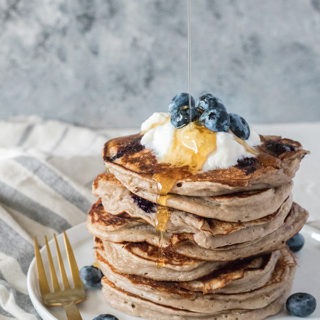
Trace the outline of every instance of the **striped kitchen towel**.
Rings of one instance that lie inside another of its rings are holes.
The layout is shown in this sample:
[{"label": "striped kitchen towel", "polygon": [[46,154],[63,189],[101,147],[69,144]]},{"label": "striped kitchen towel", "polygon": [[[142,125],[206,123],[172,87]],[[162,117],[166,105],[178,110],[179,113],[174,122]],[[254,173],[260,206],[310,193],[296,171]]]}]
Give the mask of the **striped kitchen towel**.
[{"label": "striped kitchen towel", "polygon": [[33,118],[16,119],[0,122],[0,293],[0,319],[34,320],[39,318],[33,308],[27,293],[26,278],[28,267],[33,257],[33,247],[32,240],[35,235],[41,244],[44,236],[58,233],[84,221],[87,212],[93,200],[91,193],[91,185],[93,178],[104,170],[101,153],[104,142],[111,137],[129,133],[130,131],[117,130],[97,131],[71,125],[57,121],[44,121],[38,118]]}]

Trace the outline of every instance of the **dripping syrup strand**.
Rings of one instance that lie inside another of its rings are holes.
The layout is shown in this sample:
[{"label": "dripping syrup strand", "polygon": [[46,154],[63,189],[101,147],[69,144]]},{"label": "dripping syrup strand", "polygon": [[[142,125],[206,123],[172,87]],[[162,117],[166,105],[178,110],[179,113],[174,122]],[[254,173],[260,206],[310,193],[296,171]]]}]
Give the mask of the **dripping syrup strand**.
[{"label": "dripping syrup strand", "polygon": [[[189,110],[191,107],[191,0],[187,0],[187,64],[188,62],[187,73],[188,88],[189,102]],[[191,111],[190,114],[190,122],[192,121],[191,116]]]},{"label": "dripping syrup strand", "polygon": [[174,180],[168,179],[169,178],[162,175],[156,174],[152,177],[158,182],[158,193],[160,193],[157,200],[158,205],[156,217],[156,229],[159,233],[159,254],[157,263],[157,267],[161,268],[165,266],[164,242],[164,234],[166,231],[168,222],[170,218],[170,213],[167,206],[168,193],[172,187]]},{"label": "dripping syrup strand", "polygon": [[[157,203],[163,207],[158,207],[157,216],[156,228],[160,234],[160,240],[159,238],[160,245],[159,256],[157,264],[158,267],[165,267],[164,250],[163,246],[164,242],[164,233],[166,230],[167,223],[170,218],[170,212],[168,211],[167,204],[168,194],[176,181],[176,179],[168,179],[168,177],[165,178],[164,176],[155,174],[153,177],[157,182],[158,186],[158,191],[160,195],[158,199],[157,198]],[[189,99],[188,104],[191,109],[191,0],[187,0],[187,65],[188,63],[187,70],[188,94]],[[192,115],[190,111],[190,123],[192,120]]]}]

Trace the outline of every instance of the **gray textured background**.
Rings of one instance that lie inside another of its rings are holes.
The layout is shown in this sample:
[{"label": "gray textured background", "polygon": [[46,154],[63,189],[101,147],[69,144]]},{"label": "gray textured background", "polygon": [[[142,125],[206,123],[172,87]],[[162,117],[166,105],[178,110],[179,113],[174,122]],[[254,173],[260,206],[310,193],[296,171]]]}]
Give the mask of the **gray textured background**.
[{"label": "gray textured background", "polygon": [[[165,110],[172,96],[179,92],[187,90],[187,55],[186,0],[0,0],[0,118],[34,114],[48,118],[55,118],[92,127],[135,127],[154,110]],[[192,0],[193,61],[192,92],[196,97],[201,91],[213,91],[224,100],[230,111],[241,113],[251,122],[320,121],[320,0]]]}]

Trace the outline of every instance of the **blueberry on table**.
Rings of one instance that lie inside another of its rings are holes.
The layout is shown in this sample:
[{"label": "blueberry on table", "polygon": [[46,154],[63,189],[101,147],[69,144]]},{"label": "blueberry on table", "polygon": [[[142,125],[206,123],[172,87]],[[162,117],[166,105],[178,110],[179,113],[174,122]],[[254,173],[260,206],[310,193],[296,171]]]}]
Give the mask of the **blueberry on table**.
[{"label": "blueberry on table", "polygon": [[197,102],[196,109],[201,113],[210,109],[218,107],[220,108],[224,108],[224,111],[226,111],[226,109],[219,99],[215,97],[210,93],[206,93],[206,94],[201,95],[198,101]]},{"label": "blueberry on table", "polygon": [[110,314],[103,314],[99,315],[92,319],[95,320],[119,320],[118,318]]},{"label": "blueberry on table", "polygon": [[316,308],[316,300],[311,294],[305,293],[303,293],[299,292],[301,293],[296,293],[291,295],[287,300],[286,305],[287,310],[290,315],[293,315],[299,317],[306,317],[313,313]]},{"label": "blueberry on table", "polygon": [[80,277],[84,285],[88,288],[101,288],[101,280],[103,276],[103,275],[100,269],[94,266],[85,266],[80,269]]},{"label": "blueberry on table", "polygon": [[286,242],[292,252],[297,252],[302,249],[303,246],[305,241],[303,235],[299,233],[298,233],[295,235]]},{"label": "blueberry on table", "polygon": [[230,119],[228,114],[225,109],[225,108],[222,104],[218,102],[215,107],[209,109],[203,112],[199,119],[200,122],[204,124],[204,126],[208,128],[209,130],[217,132],[228,132],[230,125]]},{"label": "blueberry on table", "polygon": [[246,120],[242,117],[236,114],[232,113],[229,114],[230,118],[230,130],[238,137],[244,140],[246,140],[249,138],[250,134],[250,129],[248,124]]},{"label": "blueberry on table", "polygon": [[183,127],[184,126],[197,119],[198,119],[199,115],[199,114],[195,107],[195,102],[194,98],[190,95],[191,101],[191,105],[189,105],[189,94],[187,93],[180,93],[173,98],[169,106],[169,112],[171,115],[171,122],[174,127],[179,128]]}]

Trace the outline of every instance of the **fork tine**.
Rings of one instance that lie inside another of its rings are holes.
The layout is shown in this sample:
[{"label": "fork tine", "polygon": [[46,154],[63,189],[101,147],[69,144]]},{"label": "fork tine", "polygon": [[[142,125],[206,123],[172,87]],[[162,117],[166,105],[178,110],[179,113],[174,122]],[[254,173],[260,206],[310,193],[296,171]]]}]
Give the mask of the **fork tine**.
[{"label": "fork tine", "polygon": [[43,263],[40,252],[38,243],[36,237],[34,239],[34,252],[36,260],[37,269],[38,273],[38,278],[41,295],[42,297],[46,294],[50,292],[50,290],[47,279]]},{"label": "fork tine", "polygon": [[68,260],[75,287],[78,288],[82,289],[84,287],[80,278],[79,271],[70,242],[67,236],[66,232],[63,233],[64,237],[64,241],[67,253]]},{"label": "fork tine", "polygon": [[52,285],[55,292],[59,290],[60,290],[60,288],[57,277],[53,261],[50,248],[49,246],[47,237],[45,235],[45,240],[47,253],[49,265],[51,278]]},{"label": "fork tine", "polygon": [[62,280],[64,288],[65,289],[70,289],[70,287],[66,273],[62,257],[61,253],[57,239],[56,234],[54,234],[54,239],[56,247],[56,251],[57,251],[59,267]]}]

